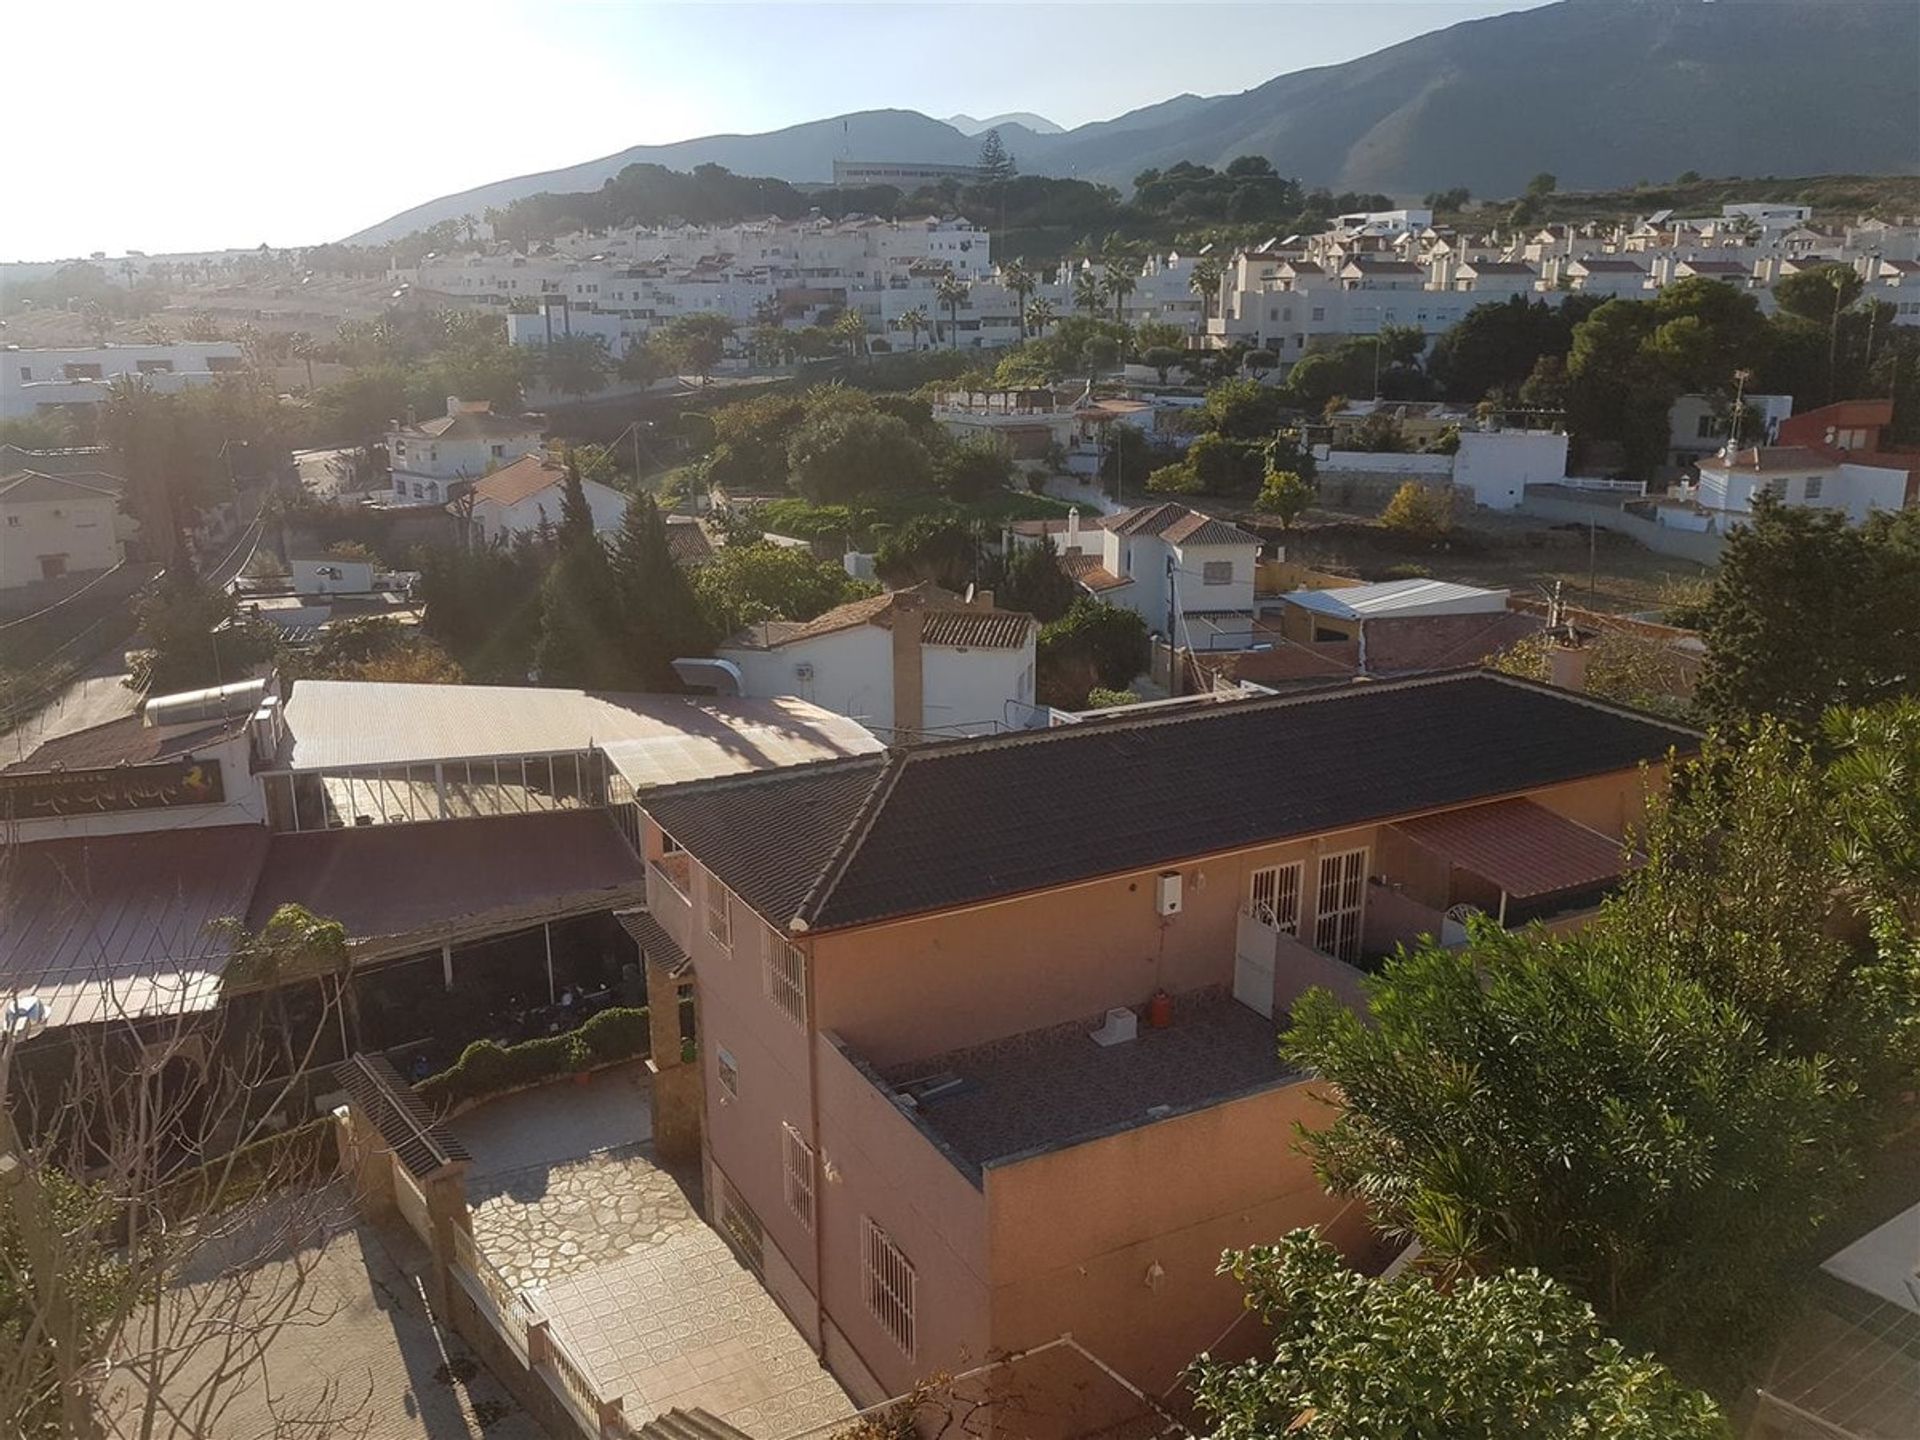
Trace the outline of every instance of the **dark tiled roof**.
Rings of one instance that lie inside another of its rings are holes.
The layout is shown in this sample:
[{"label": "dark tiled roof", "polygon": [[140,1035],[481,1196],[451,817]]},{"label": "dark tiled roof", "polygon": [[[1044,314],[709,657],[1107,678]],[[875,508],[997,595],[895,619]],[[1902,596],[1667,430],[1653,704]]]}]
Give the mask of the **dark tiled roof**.
[{"label": "dark tiled roof", "polygon": [[689,964],[689,956],[647,909],[636,908],[615,912],[615,918],[645,956],[657,962],[673,975],[683,974]]},{"label": "dark tiled roof", "polygon": [[[947,908],[1253,845],[1519,793],[1537,787],[1625,769],[1695,745],[1694,733],[1631,711],[1506,677],[1474,671],[1275,698],[1113,723],[898,750],[871,759],[656,791],[643,802],[658,823],[775,926],[829,929]],[[1084,791],[1103,796],[1100,825],[1090,828],[1076,806],[1034,804],[1033,796]]]},{"label": "dark tiled roof", "polygon": [[889,772],[886,755],[791,769],[784,785],[768,788],[685,786],[656,790],[644,797],[642,805],[661,827],[757,912],[782,924],[801,910],[838,847],[856,823],[868,799]]},{"label": "dark tiled roof", "polygon": [[187,756],[229,738],[245,728],[248,717],[164,726],[146,726],[140,716],[129,716],[47,740],[23,759],[1,768],[0,772],[36,772],[59,768],[70,770],[99,769],[123,764],[149,763]]},{"label": "dark tiled roof", "polygon": [[400,1077],[385,1056],[357,1054],[335,1068],[333,1076],[353,1104],[371,1121],[391,1150],[416,1179],[430,1178],[449,1166],[467,1163],[471,1158],[461,1142],[434,1120],[426,1105]]}]

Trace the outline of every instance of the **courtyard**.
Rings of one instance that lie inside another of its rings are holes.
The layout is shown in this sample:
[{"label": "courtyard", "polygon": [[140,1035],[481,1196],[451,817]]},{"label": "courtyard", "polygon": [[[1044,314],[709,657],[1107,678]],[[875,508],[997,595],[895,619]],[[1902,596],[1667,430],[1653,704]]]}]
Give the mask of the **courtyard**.
[{"label": "courtyard", "polygon": [[774,1440],[846,1417],[855,1408],[757,1279],[699,1216],[699,1175],[665,1168],[652,1158],[646,1066],[637,1063],[598,1072],[587,1086],[562,1082],[494,1100],[455,1120],[449,1127],[472,1155],[467,1192],[476,1246],[556,1332],[604,1395],[622,1397],[626,1419],[635,1429],[668,1410],[701,1408],[759,1440]]}]

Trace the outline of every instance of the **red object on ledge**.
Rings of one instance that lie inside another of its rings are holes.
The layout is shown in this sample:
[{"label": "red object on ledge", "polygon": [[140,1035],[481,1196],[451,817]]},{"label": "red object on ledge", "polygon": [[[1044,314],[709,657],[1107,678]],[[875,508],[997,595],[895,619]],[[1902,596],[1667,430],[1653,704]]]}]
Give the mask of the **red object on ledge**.
[{"label": "red object on ledge", "polygon": [[1173,999],[1167,992],[1161,990],[1155,992],[1148,1002],[1146,1016],[1149,1026],[1157,1029],[1166,1028],[1171,1025],[1173,1010]]}]

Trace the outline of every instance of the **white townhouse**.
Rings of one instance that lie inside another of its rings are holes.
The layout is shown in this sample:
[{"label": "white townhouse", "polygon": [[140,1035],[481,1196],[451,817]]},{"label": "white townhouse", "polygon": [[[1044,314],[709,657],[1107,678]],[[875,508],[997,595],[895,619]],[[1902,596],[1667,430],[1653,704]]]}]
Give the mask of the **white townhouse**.
[{"label": "white townhouse", "polygon": [[109,569],[120,561],[123,547],[116,531],[120,490],[115,478],[91,473],[53,475],[32,471],[0,474],[0,591],[46,580],[56,580],[70,574]]},{"label": "white townhouse", "polygon": [[494,414],[488,401],[466,401],[448,396],[446,414],[423,422],[408,421],[389,432],[387,439],[391,477],[391,501],[395,504],[435,504],[450,498],[450,486],[459,481],[477,479],[540,448],[545,419],[537,415],[507,416]]},{"label": "white townhouse", "polygon": [[846,603],[806,623],[771,619],[744,628],[719,647],[717,655],[743,696],[762,699],[789,695],[856,720],[889,739],[990,734],[1040,723],[1035,703],[1037,622],[1028,614],[995,608],[991,592],[982,592],[969,604],[933,586],[924,585]]},{"label": "white townhouse", "polygon": [[[447,508],[457,515],[464,515],[472,527],[474,540],[487,545],[538,531],[543,525],[558,526],[561,516],[567,467],[540,454],[528,454],[466,486],[456,482],[456,494]],[[608,535],[620,527],[629,502],[625,494],[590,478],[581,479],[596,534]]]}]

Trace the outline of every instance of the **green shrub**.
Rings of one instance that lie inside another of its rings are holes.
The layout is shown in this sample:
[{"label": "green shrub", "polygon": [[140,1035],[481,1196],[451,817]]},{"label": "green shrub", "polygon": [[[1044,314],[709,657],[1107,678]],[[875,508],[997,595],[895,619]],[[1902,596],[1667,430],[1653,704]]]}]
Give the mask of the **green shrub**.
[{"label": "green shrub", "polygon": [[447,1070],[415,1085],[415,1093],[432,1106],[445,1107],[625,1059],[648,1055],[650,1036],[647,1007],[602,1010],[574,1032],[537,1038],[506,1047],[485,1039],[468,1044],[458,1061]]},{"label": "green shrub", "polygon": [[608,1009],[592,1017],[577,1033],[596,1064],[645,1056],[650,1050],[649,1010],[645,1007]]}]

